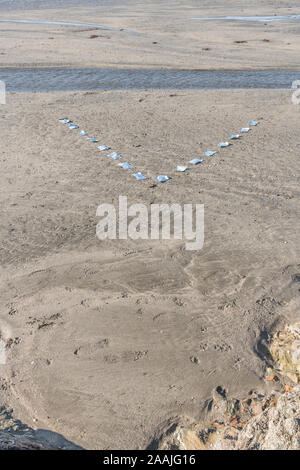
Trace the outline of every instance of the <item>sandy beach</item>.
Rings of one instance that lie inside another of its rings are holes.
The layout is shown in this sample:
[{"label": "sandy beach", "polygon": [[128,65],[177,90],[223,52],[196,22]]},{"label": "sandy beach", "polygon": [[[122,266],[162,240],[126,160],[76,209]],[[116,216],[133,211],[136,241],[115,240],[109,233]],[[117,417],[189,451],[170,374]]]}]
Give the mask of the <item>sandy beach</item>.
[{"label": "sandy beach", "polygon": [[299,59],[300,48],[298,39],[299,23],[290,21],[259,23],[253,22],[243,22],[193,21],[188,19],[195,17],[208,17],[266,15],[281,15],[300,14],[300,7],[297,1],[252,1],[243,6],[237,1],[227,1],[225,7],[223,0],[197,2],[190,0],[185,2],[173,0],[164,2],[158,0],[141,2],[132,0],[96,2],[76,2],[71,0],[67,2],[54,2],[53,8],[47,8],[52,2],[45,3],[41,9],[32,9],[41,2],[29,2],[29,9],[8,11],[0,4],[0,19],[17,19],[80,22],[130,30],[138,34],[129,34],[123,31],[96,30],[92,28],[17,24],[2,23],[0,31],[1,66],[71,66],[137,68],[216,69],[233,69],[284,68],[299,69]]},{"label": "sandy beach", "polygon": [[[0,329],[8,331],[6,364],[0,365],[0,404],[13,410],[15,416],[30,426],[56,432],[87,449],[148,449],[171,424],[204,420],[212,390],[221,385],[232,396],[243,398],[253,388],[265,394],[282,384],[263,381],[270,362],[267,347],[269,335],[299,319],[299,284],[292,279],[300,270],[299,219],[299,106],[292,104],[292,90],[182,90],[104,91],[36,93],[7,93],[6,105],[0,105],[1,145]],[[214,9],[208,1],[196,2],[128,2],[62,8],[4,11],[0,2],[0,19],[41,19],[98,24],[139,32],[139,36],[120,31],[110,31],[58,26],[0,23],[1,67],[44,66],[216,69],[299,69],[299,23],[235,23],[186,21],[190,17],[241,14],[300,14],[298,2],[249,2],[247,8],[238,8],[235,2],[214,1]],[[128,203],[205,204],[205,240],[203,250],[187,251],[182,240],[99,240],[96,236],[96,209],[100,203],[118,204],[119,195],[128,196]],[[151,180],[139,181],[78,134],[58,121],[66,116],[90,134],[109,144]],[[247,134],[185,174],[174,174],[174,166],[186,164],[254,120],[260,123]],[[171,181],[153,187],[150,181],[159,174],[172,175]]]}]

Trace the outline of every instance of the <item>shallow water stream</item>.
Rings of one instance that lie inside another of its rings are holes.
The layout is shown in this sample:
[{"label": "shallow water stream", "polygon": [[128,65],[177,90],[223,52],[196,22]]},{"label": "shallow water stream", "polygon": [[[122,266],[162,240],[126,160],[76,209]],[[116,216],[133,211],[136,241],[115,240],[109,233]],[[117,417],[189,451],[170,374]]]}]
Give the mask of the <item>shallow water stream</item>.
[{"label": "shallow water stream", "polygon": [[250,88],[257,89],[290,89],[294,80],[300,80],[300,71],[261,70],[257,71],[226,71],[154,69],[129,69],[107,68],[0,68],[0,80],[5,81],[7,92],[38,92],[84,90],[171,89],[246,89]]}]

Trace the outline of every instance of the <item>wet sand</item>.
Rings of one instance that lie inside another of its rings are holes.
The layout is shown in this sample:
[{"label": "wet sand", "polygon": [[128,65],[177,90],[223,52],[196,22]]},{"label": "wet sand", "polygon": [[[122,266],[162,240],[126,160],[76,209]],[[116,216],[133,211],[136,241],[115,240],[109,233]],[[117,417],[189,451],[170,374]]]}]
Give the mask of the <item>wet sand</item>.
[{"label": "wet sand", "polygon": [[[226,2],[225,8],[223,0],[212,1],[205,0],[200,4],[191,0],[183,4],[177,0],[162,2],[157,0],[141,2],[128,0],[124,2],[109,1],[97,3],[92,8],[89,2],[80,6],[77,2],[62,3],[66,6],[58,8],[56,3],[53,8],[47,9],[47,3],[42,9],[26,10],[0,11],[0,19],[18,19],[77,22],[102,25],[119,29],[127,29],[140,33],[139,37],[122,31],[102,31],[90,28],[48,25],[0,24],[0,32],[1,66],[63,66],[155,68],[155,67],[189,69],[252,69],[261,68],[299,69],[299,58],[300,48],[298,39],[299,23],[294,21],[271,22],[263,23],[255,22],[189,21],[190,17],[238,16],[269,15],[283,15],[300,14],[299,2],[295,1],[258,2],[248,7],[239,7],[232,1]],[[36,2],[29,2],[34,6]]]},{"label": "wet sand", "polygon": [[[41,93],[8,93],[7,104],[0,109],[2,171],[0,175],[1,201],[0,304],[1,334],[6,331],[7,363],[0,366],[0,404],[14,410],[14,416],[33,427],[51,430],[84,447],[92,449],[145,449],[173,422],[198,421],[205,417],[207,400],[218,385],[227,388],[229,396],[244,398],[251,389],[270,391],[276,384],[263,381],[268,361],[267,341],[270,333],[297,319],[299,312],[299,286],[292,278],[299,270],[299,106],[292,104],[290,90],[113,91]],[[182,16],[212,16],[207,1],[204,8],[180,8],[180,2],[162,10],[137,2],[105,10],[70,10],[66,16],[61,9],[46,12],[49,19],[90,22],[138,30],[146,36],[138,44],[133,36],[115,32],[108,38],[87,39],[94,32],[32,25],[0,25],[4,65],[81,65],[155,66],[198,67],[297,67],[298,47],[295,41],[288,53],[284,42],[296,37],[291,25],[278,24],[269,36],[271,44],[260,41],[267,36],[262,26],[217,24],[218,33],[210,23],[202,27],[183,23]],[[182,241],[99,241],[95,235],[97,206],[103,202],[117,204],[119,195],[128,195],[128,203],[203,203],[205,207],[205,244],[201,251],[187,252]],[[95,145],[58,122],[65,115],[118,152],[150,178],[162,173],[172,175],[170,182],[150,189],[149,182],[139,182],[96,149]],[[200,155],[254,119],[261,124],[240,140],[187,173],[176,175],[171,169]],[[45,10],[22,13],[28,18],[45,18]],[[288,11],[288,2],[277,2],[279,15]],[[232,40],[252,38],[250,45],[233,45]],[[234,7],[218,8],[218,15],[233,14]],[[199,42],[201,47],[213,45],[213,55],[208,51],[199,54]],[[267,6],[257,8],[258,14],[272,14]],[[16,11],[4,16],[17,17]]]},{"label": "wet sand", "polygon": [[[85,447],[92,448],[145,448],[166,424],[175,419],[200,418],[213,388],[221,384],[233,395],[243,397],[252,388],[263,390],[271,386],[262,382],[266,365],[264,343],[269,332],[296,317],[299,310],[297,287],[290,278],[298,270],[299,186],[297,145],[299,109],[290,103],[290,92],[268,91],[196,91],[173,94],[169,92],[110,92],[10,95],[1,121],[2,135],[7,149],[2,153],[1,194],[3,210],[1,216],[2,262],[1,285],[1,316],[11,329],[12,338],[2,383],[1,400],[15,409],[15,414],[30,425],[50,429]],[[120,194],[128,196],[129,202],[192,202],[205,203],[205,247],[197,252],[187,252],[182,242],[113,241],[101,242],[95,237],[96,209],[101,202],[117,202]],[[99,135],[148,176],[164,173],[211,147],[255,116],[261,125],[240,141],[186,174],[175,176],[166,184],[150,189],[147,182],[139,182],[96,149],[95,145],[59,123],[58,119],[66,114],[95,136]]]}]

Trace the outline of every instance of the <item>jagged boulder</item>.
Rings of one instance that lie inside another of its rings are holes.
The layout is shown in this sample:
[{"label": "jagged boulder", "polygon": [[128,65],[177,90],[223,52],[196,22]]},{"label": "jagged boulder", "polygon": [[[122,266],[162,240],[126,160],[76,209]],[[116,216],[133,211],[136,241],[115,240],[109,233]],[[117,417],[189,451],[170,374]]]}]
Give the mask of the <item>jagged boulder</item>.
[{"label": "jagged boulder", "polygon": [[284,330],[275,334],[270,345],[270,353],[277,367],[278,372],[286,376],[295,383],[300,383],[300,322],[292,325],[287,325]]},{"label": "jagged boulder", "polygon": [[158,449],[167,450],[171,449],[186,450],[271,450],[275,449],[292,450],[300,450],[300,386],[297,386],[289,392],[283,394],[273,393],[268,396],[260,395],[253,391],[245,400],[228,400],[226,392],[218,386],[209,405],[211,409],[209,415],[217,420],[208,423],[186,424],[172,425],[172,433],[169,428],[163,433],[158,441]]},{"label": "jagged boulder", "polygon": [[291,392],[279,395],[276,406],[270,407],[266,409],[258,415],[250,419],[249,421],[239,434],[236,446],[237,449],[279,450],[300,450],[300,386],[296,386]]},{"label": "jagged boulder", "polygon": [[0,407],[0,450],[78,450],[82,448],[69,441],[59,434],[48,430],[40,429],[35,430],[29,427],[20,421],[14,418],[11,411],[3,407]]}]

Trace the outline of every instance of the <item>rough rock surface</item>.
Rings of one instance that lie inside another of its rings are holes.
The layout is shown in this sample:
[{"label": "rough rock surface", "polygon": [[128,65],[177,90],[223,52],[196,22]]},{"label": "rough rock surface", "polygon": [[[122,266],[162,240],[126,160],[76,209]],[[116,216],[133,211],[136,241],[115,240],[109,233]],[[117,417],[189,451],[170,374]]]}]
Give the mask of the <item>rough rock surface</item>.
[{"label": "rough rock surface", "polygon": [[80,447],[65,439],[62,435],[46,430],[41,429],[35,430],[23,424],[21,421],[14,419],[10,411],[0,407],[0,450],[79,450]]},{"label": "rough rock surface", "polygon": [[278,368],[277,371],[286,376],[295,383],[300,383],[300,322],[292,325],[287,325],[285,329],[274,335],[270,348],[270,353]]},{"label": "rough rock surface", "polygon": [[189,424],[172,426],[172,431],[166,430],[161,436],[157,448],[164,450],[177,449],[186,450],[300,450],[300,385],[289,392],[279,395],[273,393],[267,397],[254,393],[243,401],[235,400],[227,400],[225,390],[216,390],[210,404],[211,411],[210,416],[217,419],[212,422],[193,425]]},{"label": "rough rock surface", "polygon": [[291,392],[280,395],[276,406],[268,408],[260,414],[249,421],[239,434],[236,446],[237,449],[281,450],[293,450],[300,449],[300,386],[296,386]]}]

